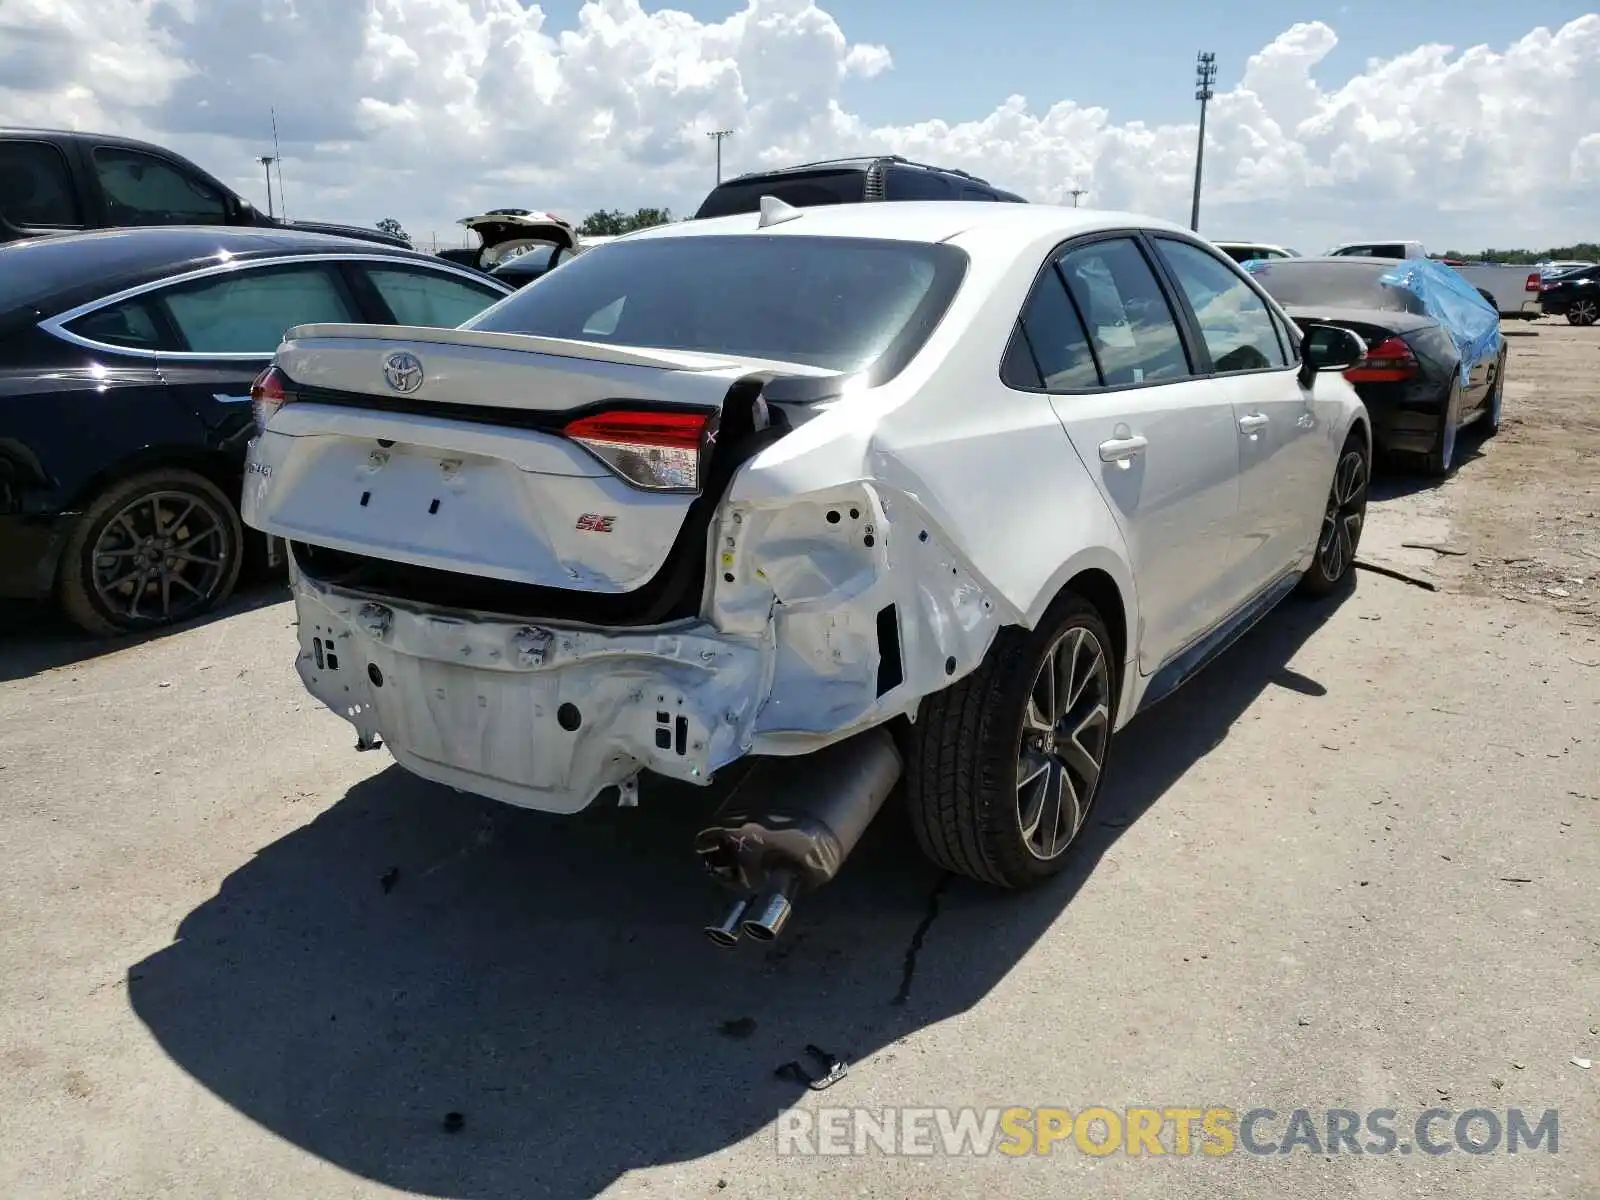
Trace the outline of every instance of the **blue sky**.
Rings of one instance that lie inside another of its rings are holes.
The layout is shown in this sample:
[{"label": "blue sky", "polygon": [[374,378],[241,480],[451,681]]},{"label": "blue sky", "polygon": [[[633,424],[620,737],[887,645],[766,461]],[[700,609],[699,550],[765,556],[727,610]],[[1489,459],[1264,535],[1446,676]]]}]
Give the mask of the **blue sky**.
[{"label": "blue sky", "polygon": [[[1218,8],[1168,0],[1139,5],[878,0],[691,0],[666,10],[655,0],[598,0],[580,26],[580,0],[549,0],[542,25],[507,0],[254,0],[248,5],[161,0],[27,0],[32,40],[0,39],[0,112],[17,124],[66,125],[146,136],[188,155],[263,202],[256,156],[271,148],[268,106],[277,106],[293,215],[369,223],[390,215],[412,230],[448,231],[461,215],[507,204],[571,213],[650,204],[693,212],[711,181],[714,160],[705,130],[734,127],[724,162],[728,173],[849,153],[888,152],[974,171],[1037,202],[1067,202],[1072,186],[1087,187],[1087,204],[1187,220],[1193,168],[1195,51],[1215,51],[1220,69],[1208,140],[1202,231],[1320,247],[1358,236],[1414,236],[1443,247],[1553,246],[1596,237],[1600,211],[1600,17],[1575,4],[1341,0],[1303,9],[1251,0]],[[1262,56],[1246,87],[1240,85],[1252,55]]]},{"label": "blue sky", "polygon": [[[848,80],[842,95],[847,107],[873,123],[901,125],[937,117],[953,122],[984,117],[1011,94],[1024,94],[1036,111],[1062,99],[1109,108],[1113,120],[1161,123],[1193,120],[1193,64],[1197,50],[1218,54],[1218,88],[1235,86],[1248,58],[1296,22],[1322,20],[1334,29],[1340,41],[1314,74],[1320,85],[1333,88],[1361,71],[1369,59],[1391,57],[1432,41],[1463,48],[1485,42],[1498,49],[1541,25],[1555,28],[1596,9],[1577,3],[1411,0],[1406,4],[1360,0],[1304,5],[1232,0],[1221,19],[1215,6],[1177,0],[1147,0],[1133,5],[1048,3],[1043,0],[1011,0],[991,5],[968,0],[827,0],[826,7],[851,41],[883,44],[893,53],[894,69],[871,80]],[[720,21],[744,7],[743,0],[694,0],[670,5],[705,21]],[[573,28],[582,0],[546,0],[547,28]],[[724,151],[732,162],[737,153],[731,142]]]}]

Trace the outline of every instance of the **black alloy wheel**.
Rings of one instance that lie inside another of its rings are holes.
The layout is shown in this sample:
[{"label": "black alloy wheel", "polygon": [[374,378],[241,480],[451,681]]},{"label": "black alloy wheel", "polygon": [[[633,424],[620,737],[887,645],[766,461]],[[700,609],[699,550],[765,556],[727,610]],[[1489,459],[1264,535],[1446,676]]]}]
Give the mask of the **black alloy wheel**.
[{"label": "black alloy wheel", "polygon": [[64,556],[60,590],[63,607],[72,620],[88,631],[102,636],[158,629],[196,617],[229,596],[240,574],[242,529],[236,508],[212,481],[190,471],[169,468],[126,480],[100,495],[81,519]]},{"label": "black alloy wheel", "polygon": [[1328,495],[1313,563],[1302,578],[1301,587],[1304,592],[1317,596],[1330,594],[1344,581],[1353,568],[1365,520],[1370,478],[1370,466],[1365,446],[1359,434],[1353,434],[1346,442],[1338,461]]}]

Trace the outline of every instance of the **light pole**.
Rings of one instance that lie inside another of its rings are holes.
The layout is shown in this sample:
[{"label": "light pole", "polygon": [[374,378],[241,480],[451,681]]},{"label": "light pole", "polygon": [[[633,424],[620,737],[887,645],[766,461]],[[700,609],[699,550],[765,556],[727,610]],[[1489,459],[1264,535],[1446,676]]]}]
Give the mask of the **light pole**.
[{"label": "light pole", "polygon": [[1075,188],[1069,189],[1069,193],[1072,197],[1073,201],[1073,207],[1077,209],[1078,205],[1079,197],[1087,192],[1087,189]]},{"label": "light pole", "polygon": [[714,140],[716,144],[716,182],[720,185],[722,178],[722,143],[725,138],[732,135],[734,131],[730,129],[709,131],[706,136]]},{"label": "light pole", "polygon": [[257,161],[263,165],[266,177],[269,212],[269,217],[274,216],[271,169],[272,162],[276,161],[275,156],[259,156]]},{"label": "light pole", "polygon": [[1207,107],[1214,94],[1212,88],[1217,72],[1214,52],[1200,52],[1197,56],[1195,97],[1200,103],[1200,115],[1191,218],[1191,230],[1197,232],[1199,215]]}]

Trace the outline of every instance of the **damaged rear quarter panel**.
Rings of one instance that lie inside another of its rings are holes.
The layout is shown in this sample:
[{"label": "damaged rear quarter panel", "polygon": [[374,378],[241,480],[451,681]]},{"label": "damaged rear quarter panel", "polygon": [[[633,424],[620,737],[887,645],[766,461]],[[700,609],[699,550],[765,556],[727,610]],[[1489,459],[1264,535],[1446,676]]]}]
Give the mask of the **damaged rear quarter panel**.
[{"label": "damaged rear quarter panel", "polygon": [[751,729],[753,753],[801,753],[897,715],[913,712],[922,697],[942,688],[978,665],[1007,614],[910,498],[871,483],[857,482],[791,499],[728,502],[715,525],[711,621],[729,636],[772,637],[772,671],[768,696]]}]

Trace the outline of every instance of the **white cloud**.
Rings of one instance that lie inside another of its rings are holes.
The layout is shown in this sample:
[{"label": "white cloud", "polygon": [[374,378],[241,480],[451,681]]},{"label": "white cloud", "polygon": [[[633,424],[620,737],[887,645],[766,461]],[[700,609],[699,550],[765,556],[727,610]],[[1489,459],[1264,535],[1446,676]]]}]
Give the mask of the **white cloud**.
[{"label": "white cloud", "polygon": [[[261,188],[253,160],[269,139],[268,106],[277,107],[292,215],[370,222],[394,214],[415,233],[447,230],[455,217],[503,203],[552,208],[575,216],[595,207],[665,203],[689,211],[705,191],[711,128],[735,128],[730,162],[780,163],[872,146],[973,171],[1039,201],[1064,201],[1073,186],[1089,189],[1087,203],[1187,217],[1196,131],[1193,124],[1118,123],[1114,96],[1034,103],[1015,95],[982,119],[880,127],[842,107],[842,85],[892,70],[891,48],[850,42],[839,23],[811,0],[756,0],[720,23],[672,10],[644,11],[637,0],[590,0],[572,29],[552,29],[542,11],[513,0],[387,0],[312,6],[289,0],[197,4],[194,0],[9,0],[0,14],[0,109],[13,124],[60,124],[153,137],[196,159],[253,196]],[[1436,245],[1534,245],[1590,236],[1600,194],[1600,15],[1589,14],[1555,30],[1540,28],[1504,48],[1425,45],[1368,67],[1331,90],[1312,78],[1338,40],[1324,22],[1297,23],[1251,58],[1234,88],[1218,91],[1209,118],[1203,217],[1207,232],[1289,241],[1313,250],[1349,235],[1420,236]]]}]

